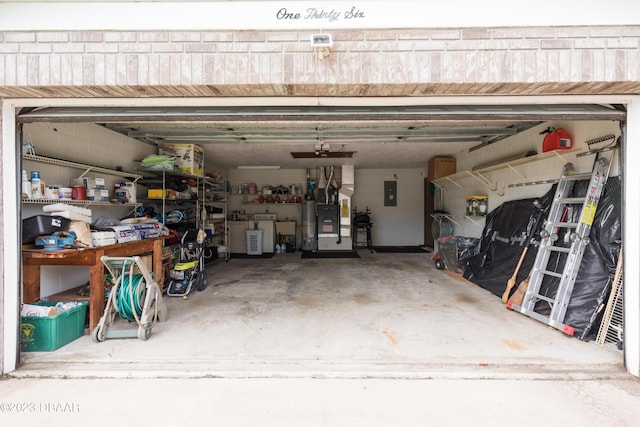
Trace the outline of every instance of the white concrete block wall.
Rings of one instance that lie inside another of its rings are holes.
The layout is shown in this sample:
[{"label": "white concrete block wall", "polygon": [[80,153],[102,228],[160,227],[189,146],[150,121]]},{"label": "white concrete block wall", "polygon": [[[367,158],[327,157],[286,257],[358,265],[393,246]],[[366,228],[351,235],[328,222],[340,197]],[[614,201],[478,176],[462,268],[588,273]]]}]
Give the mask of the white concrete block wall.
[{"label": "white concrete block wall", "polygon": [[[507,184],[548,180],[558,178],[566,162],[572,162],[578,173],[589,172],[593,166],[594,156],[577,157],[577,151],[564,154],[560,157],[551,157],[513,167],[526,178],[526,180],[508,167],[484,173],[482,174],[496,185],[496,191],[491,190],[487,185],[469,176],[455,180],[465,188],[460,188],[452,183],[445,182],[444,209],[453,215],[464,215],[467,195],[488,195],[488,212],[507,201],[542,196],[551,188],[552,184],[546,184],[507,188]],[[549,126],[563,128],[571,135],[573,147],[587,151],[587,141],[613,133],[617,138],[620,134],[619,125],[614,122],[590,121],[569,121],[542,124],[520,134],[495,143],[479,150],[461,153],[457,157],[457,172],[471,170],[474,166],[504,158],[530,150],[542,153],[542,143],[545,136],[538,134]],[[454,226],[454,234],[477,238],[481,235],[484,219],[474,218],[479,224],[463,219],[456,219],[459,224]],[[619,174],[619,152],[613,159],[611,177]],[[604,153],[603,156],[610,156],[612,153]]]},{"label": "white concrete block wall", "polygon": [[[35,146],[36,154],[51,157],[114,169],[119,166],[128,173],[140,168],[138,161],[155,151],[154,147],[126,137],[97,125],[77,123],[59,124],[36,123],[24,125],[24,140],[30,139]],[[41,277],[41,296],[45,297],[86,283],[89,279],[89,270],[84,268],[53,266],[43,266]],[[81,175],[85,170],[62,167],[29,161],[24,161],[23,166],[29,177],[32,170],[38,170],[47,185],[69,185],[71,180]],[[120,207],[116,205],[112,207],[91,206],[93,221],[102,215],[118,219],[128,216],[133,207]],[[112,197],[114,196],[114,185],[118,182],[122,181],[122,177],[90,172],[85,176],[92,177],[103,177]],[[42,205],[22,204],[22,218],[43,214]]]},{"label": "white concrete block wall", "polygon": [[[372,235],[372,242],[374,246],[416,246],[424,244],[424,184],[425,170],[421,169],[355,169],[355,190],[351,205],[360,211],[364,211],[368,207],[371,211],[371,218],[373,222]],[[397,206],[384,206],[384,181],[397,181]]]},{"label": "white concrete block wall", "polygon": [[[263,187],[268,186],[274,187],[281,186],[290,187],[292,184],[300,186],[304,191],[306,187],[306,174],[305,169],[288,169],[266,170],[250,169],[246,170],[236,169],[229,169],[227,174],[232,190],[245,183],[256,183],[258,191],[262,191]],[[236,210],[242,213],[251,214],[268,212],[278,214],[278,220],[284,220],[288,219],[297,221],[300,225],[301,217],[301,207],[297,204],[245,204],[243,195],[233,194],[227,197],[228,203],[228,214]],[[258,196],[248,196],[249,201]]]},{"label": "white concrete block wall", "polygon": [[120,166],[128,172],[140,167],[138,161],[155,151],[154,147],[104,128],[100,126],[84,123],[36,123],[24,125],[24,134],[25,140],[30,134],[36,149],[36,154],[60,158],[81,163],[89,163],[94,165],[112,169]]}]

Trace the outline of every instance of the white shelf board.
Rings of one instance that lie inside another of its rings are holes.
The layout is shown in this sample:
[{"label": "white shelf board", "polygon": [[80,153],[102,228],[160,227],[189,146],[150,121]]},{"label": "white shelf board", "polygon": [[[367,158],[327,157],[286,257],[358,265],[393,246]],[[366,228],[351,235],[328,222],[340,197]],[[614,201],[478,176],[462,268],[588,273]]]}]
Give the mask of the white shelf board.
[{"label": "white shelf board", "polygon": [[49,204],[60,204],[79,205],[86,206],[90,205],[97,206],[122,207],[136,207],[143,205],[140,203],[130,203],[108,202],[101,201],[83,200],[50,199],[22,199],[22,204],[40,204],[44,205]]},{"label": "white shelf board", "polygon": [[520,165],[555,157],[563,158],[563,155],[580,151],[582,150],[575,148],[573,149],[565,149],[549,151],[531,156],[513,160],[475,170],[465,170],[433,180],[432,181],[433,183],[441,185],[447,181],[452,182],[457,185],[459,185],[454,182],[463,178],[471,177],[475,179],[482,179],[478,177],[483,173],[489,172],[505,168],[514,167]]},{"label": "white shelf board", "polygon": [[85,170],[84,174],[91,172],[103,173],[115,176],[134,178],[136,180],[142,178],[142,175],[138,174],[121,171],[85,164],[63,160],[44,156],[27,154],[23,154],[22,158],[25,160],[33,161],[45,164],[49,164],[66,167]]}]

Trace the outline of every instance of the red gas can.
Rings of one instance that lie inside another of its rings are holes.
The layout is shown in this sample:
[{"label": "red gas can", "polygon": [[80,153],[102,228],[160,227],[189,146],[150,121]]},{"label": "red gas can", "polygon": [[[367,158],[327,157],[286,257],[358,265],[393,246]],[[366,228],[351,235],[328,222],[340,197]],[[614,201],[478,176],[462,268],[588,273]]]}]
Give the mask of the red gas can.
[{"label": "red gas can", "polygon": [[570,135],[562,128],[558,128],[549,131],[546,135],[543,142],[543,152],[561,149],[572,149],[572,140]]}]

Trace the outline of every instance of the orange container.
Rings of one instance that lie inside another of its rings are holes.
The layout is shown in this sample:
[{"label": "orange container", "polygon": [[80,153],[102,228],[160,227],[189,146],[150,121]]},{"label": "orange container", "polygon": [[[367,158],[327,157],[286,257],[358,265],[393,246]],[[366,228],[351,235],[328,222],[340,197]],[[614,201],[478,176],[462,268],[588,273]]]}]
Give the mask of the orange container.
[{"label": "orange container", "polygon": [[543,143],[543,152],[561,149],[572,149],[572,140],[570,135],[562,128],[558,128],[553,130],[546,134]]}]

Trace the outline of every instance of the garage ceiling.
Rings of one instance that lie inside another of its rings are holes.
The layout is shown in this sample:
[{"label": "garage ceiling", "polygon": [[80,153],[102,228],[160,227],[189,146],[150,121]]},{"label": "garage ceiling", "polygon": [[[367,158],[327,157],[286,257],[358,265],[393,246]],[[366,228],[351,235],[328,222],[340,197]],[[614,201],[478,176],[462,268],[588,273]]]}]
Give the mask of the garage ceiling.
[{"label": "garage ceiling", "polygon": [[[328,159],[321,156],[323,152],[355,152],[355,157],[330,159],[331,165],[352,164],[359,168],[423,168],[431,157],[438,155],[452,155],[468,149],[474,150],[517,134],[541,123],[553,120],[624,120],[627,114],[618,107],[602,105],[500,105],[450,106],[322,107],[279,106],[267,107],[135,107],[128,108],[108,107],[83,108],[61,107],[25,110],[18,116],[18,123],[41,122],[89,122],[103,126],[134,139],[154,144],[169,143],[195,143],[205,148],[206,164],[226,167],[278,165],[283,168],[304,168],[327,164]],[[317,158],[293,159],[291,152],[314,152],[319,151]]]}]

